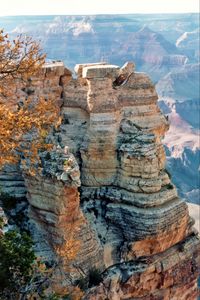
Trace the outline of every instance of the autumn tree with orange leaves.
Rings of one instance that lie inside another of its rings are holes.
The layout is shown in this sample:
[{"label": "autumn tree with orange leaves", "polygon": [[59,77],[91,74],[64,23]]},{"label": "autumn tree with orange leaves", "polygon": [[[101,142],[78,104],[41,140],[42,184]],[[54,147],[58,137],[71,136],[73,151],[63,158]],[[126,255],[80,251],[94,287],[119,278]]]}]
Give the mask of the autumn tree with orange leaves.
[{"label": "autumn tree with orange leaves", "polygon": [[23,87],[29,78],[37,73],[45,62],[45,56],[41,51],[40,44],[32,39],[32,38],[20,35],[13,40],[8,39],[10,38],[1,29],[0,34],[0,166],[2,166],[6,163],[16,162],[20,156],[28,156],[33,161],[37,156],[38,150],[43,147],[47,147],[44,142],[45,135],[58,119],[59,109],[55,102],[51,99],[47,101],[43,98],[33,99],[27,99],[20,102],[16,97],[16,86]]}]

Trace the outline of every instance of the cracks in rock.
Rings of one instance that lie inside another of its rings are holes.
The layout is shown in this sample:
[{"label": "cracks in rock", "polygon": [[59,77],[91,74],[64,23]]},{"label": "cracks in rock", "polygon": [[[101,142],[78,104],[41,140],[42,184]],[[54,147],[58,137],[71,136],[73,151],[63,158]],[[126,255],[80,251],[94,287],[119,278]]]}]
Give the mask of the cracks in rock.
[{"label": "cracks in rock", "polygon": [[112,85],[115,90],[128,83],[128,82],[130,78],[133,74],[135,72],[131,72],[131,73],[127,75],[128,74],[120,74],[115,80]]},{"label": "cracks in rock", "polygon": [[124,234],[122,229],[120,228],[122,236],[123,236],[123,238],[121,242],[117,248],[117,250],[119,253],[120,262],[122,262],[126,261],[126,255],[127,255],[129,251],[128,246],[129,248],[128,242]]},{"label": "cracks in rock", "polygon": [[17,198],[13,197],[8,194],[1,194],[0,197],[0,206],[2,206],[8,221],[8,228],[11,227],[18,228],[21,232],[21,230],[24,231],[29,232],[29,218],[27,213],[29,206],[29,202],[28,204],[27,198],[23,197],[21,198]]},{"label": "cracks in rock", "polygon": [[87,211],[85,215],[87,219],[87,212],[91,215],[92,212],[93,214],[93,218],[90,222],[92,226],[95,230],[98,237],[102,245],[104,245],[108,243],[109,234],[111,226],[113,226],[114,225],[110,223],[108,218],[107,217],[107,207],[109,203],[107,200],[103,200],[103,195],[107,193],[106,189],[105,189],[103,194],[99,191],[95,191],[93,195],[93,199],[91,200],[88,199],[88,201],[85,199],[82,201],[82,205],[84,205],[84,203],[88,202],[88,206],[88,208],[86,203],[85,211]]}]

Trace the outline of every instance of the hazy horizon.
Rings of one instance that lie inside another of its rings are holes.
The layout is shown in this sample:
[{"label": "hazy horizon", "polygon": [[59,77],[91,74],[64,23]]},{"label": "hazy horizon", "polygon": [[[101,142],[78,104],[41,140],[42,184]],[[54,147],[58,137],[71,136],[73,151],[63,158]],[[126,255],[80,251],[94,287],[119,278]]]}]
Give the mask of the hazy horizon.
[{"label": "hazy horizon", "polygon": [[81,0],[74,0],[73,2],[70,0],[42,0],[41,2],[37,1],[17,0],[9,0],[1,2],[1,7],[0,16],[29,16],[54,15],[102,15],[106,14],[110,15],[117,14],[157,14],[161,13],[165,14],[188,13],[199,13],[199,0],[170,0],[163,2],[156,0],[142,0],[138,1],[132,0],[101,0],[101,2],[96,2],[94,3],[90,0],[85,0],[84,2]]}]

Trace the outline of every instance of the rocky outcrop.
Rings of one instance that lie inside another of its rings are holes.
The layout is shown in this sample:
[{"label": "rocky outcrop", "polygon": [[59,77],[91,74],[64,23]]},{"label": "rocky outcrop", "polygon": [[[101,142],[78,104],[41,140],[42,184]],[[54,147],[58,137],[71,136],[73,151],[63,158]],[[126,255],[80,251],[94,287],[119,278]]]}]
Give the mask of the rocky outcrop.
[{"label": "rocky outcrop", "polygon": [[[129,63],[125,68],[120,69],[116,66],[105,65],[85,65],[77,66],[78,77],[76,81],[76,88],[73,94],[68,89],[68,85],[64,86],[65,93],[63,95],[64,103],[63,110],[68,121],[62,124],[60,135],[62,141],[68,141],[69,148],[73,152],[80,164],[81,170],[81,207],[96,233],[96,237],[100,240],[104,253],[104,262],[107,267],[131,260],[133,265],[143,260],[143,257],[162,260],[165,253],[175,253],[177,248],[173,245],[181,245],[187,240],[190,246],[193,239],[199,248],[199,242],[193,231],[191,218],[189,218],[187,206],[177,195],[176,189],[171,182],[165,170],[165,155],[161,141],[168,127],[168,121],[161,113],[157,106],[157,95],[150,79],[146,74],[134,72],[134,65]],[[180,279],[179,283],[170,279],[166,287],[159,284],[152,287],[148,290],[156,300],[159,293],[158,289],[164,289],[165,299],[172,299],[173,292],[175,299],[187,299],[188,286],[191,285],[191,300],[196,292],[195,272],[193,276],[188,275],[188,284],[186,294],[181,294]],[[111,291],[112,284],[108,284],[107,290],[103,295],[110,295],[107,299],[122,299],[114,278],[113,280],[118,298],[114,298]],[[126,78],[121,85],[112,85],[123,72]],[[174,269],[182,268],[185,262],[180,259],[176,263]],[[139,297],[137,293],[125,294],[124,299]],[[187,252],[188,258],[195,251],[188,245]],[[98,289],[94,292],[96,299],[101,298],[101,292]],[[75,138],[71,134],[72,123],[77,133]],[[197,267],[199,259],[189,262]],[[147,290],[141,294],[146,300]],[[166,271],[170,273],[171,266],[167,266]],[[127,270],[127,279],[132,276]],[[182,270],[180,273],[183,279],[185,274]],[[114,267],[119,271],[121,264]],[[74,78],[67,83],[74,84]],[[165,269],[159,276],[165,276]],[[87,297],[92,299],[93,291]],[[105,278],[103,287],[107,282]],[[84,90],[80,99],[80,94]]]},{"label": "rocky outcrop", "polygon": [[37,176],[30,176],[27,169],[23,169],[30,207],[29,212],[37,251],[48,261],[56,261],[65,273],[69,273],[69,244],[73,245],[72,250],[75,254],[75,268],[86,274],[92,266],[104,270],[102,283],[88,292],[85,299],[176,299],[181,300],[194,299],[197,294],[196,281],[198,274],[200,244],[186,205],[180,198],[165,169],[165,154],[162,144],[162,139],[169,126],[168,121],[157,106],[157,93],[149,77],[144,73],[135,72],[133,63],[127,63],[122,68],[104,63],[100,64],[76,65],[77,79],[73,78],[71,72],[58,64],[48,65],[35,80],[34,93],[48,94],[49,97],[56,96],[61,105],[61,112],[63,119],[60,129],[54,132],[52,140],[62,147],[56,147],[50,152],[41,154],[41,166],[38,166]]},{"label": "rocky outcrop", "polygon": [[[41,165],[39,174],[34,177],[30,176],[25,164],[23,172],[28,193],[30,226],[35,242],[35,247],[37,254],[47,261],[57,266],[62,270],[63,274],[71,269],[71,273],[75,275],[86,274],[91,267],[96,267],[100,268],[102,263],[102,252],[100,244],[94,237],[94,233],[80,209],[78,188],[80,185],[80,176],[79,167],[73,155],[68,153],[68,149],[62,150],[59,146],[50,152],[43,152],[41,155]],[[63,285],[66,284],[66,281],[59,283]]]},{"label": "rocky outcrop", "polygon": [[[126,299],[136,299],[145,300],[150,299],[154,300],[163,299],[177,300],[181,299],[194,300],[197,296],[197,290],[196,279],[198,275],[198,270],[196,266],[199,264],[199,256],[198,252],[199,246],[199,241],[194,237],[186,239],[182,242],[172,247],[164,252],[150,257],[119,264],[111,267],[104,272],[104,281],[99,287],[91,289],[84,299],[97,300],[102,300],[111,299],[115,300]],[[191,246],[193,249],[193,256],[191,260]]]}]

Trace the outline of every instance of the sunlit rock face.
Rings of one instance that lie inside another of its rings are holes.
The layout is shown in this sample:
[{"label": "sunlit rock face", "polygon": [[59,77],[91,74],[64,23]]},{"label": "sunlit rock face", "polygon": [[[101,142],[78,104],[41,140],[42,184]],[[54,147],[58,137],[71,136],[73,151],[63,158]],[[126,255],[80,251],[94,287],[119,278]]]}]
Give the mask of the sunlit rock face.
[{"label": "sunlit rock face", "polygon": [[[117,280],[114,274],[105,278],[104,283],[105,290],[101,291],[102,285],[88,294],[87,299],[101,299],[101,295],[109,295],[108,299],[135,299],[139,296],[146,300],[148,293],[152,295],[152,300],[162,296],[166,299],[192,299],[196,293],[196,281],[197,273],[199,241],[192,227],[193,223],[189,217],[187,205],[177,195],[176,188],[171,182],[165,168],[165,155],[161,141],[169,126],[168,122],[157,106],[157,95],[153,84],[147,74],[135,72],[133,63],[129,63],[121,69],[117,66],[107,65],[101,64],[76,65],[77,79],[67,79],[64,85],[63,102],[62,112],[65,120],[61,126],[60,137],[63,146],[67,143],[71,152],[73,152],[79,163],[81,172],[81,206],[85,216],[95,231],[103,249],[104,263],[109,271],[113,264],[121,263],[120,268],[116,267],[115,272],[121,272],[119,268],[126,269],[126,280],[132,282],[125,287],[121,274]],[[141,286],[146,274],[143,267],[140,272],[141,280],[136,287],[132,280],[131,268],[128,261],[132,262],[134,268],[143,261],[144,256],[148,261],[144,268],[156,269],[157,259],[162,267],[164,259],[174,260],[179,255],[178,248],[183,249],[186,242],[185,254],[175,261],[173,265],[168,264],[160,271],[152,271],[151,277],[154,284],[148,282],[148,288]],[[170,278],[162,285],[160,280],[164,277],[168,278],[169,272],[180,272],[180,278]],[[194,265],[195,272],[191,271],[183,288],[185,268]],[[188,258],[194,256],[193,261]],[[196,246],[192,248],[193,241]],[[123,80],[119,80],[121,75]],[[117,82],[121,84],[113,84]]]},{"label": "sunlit rock face", "polygon": [[41,167],[35,177],[28,175],[28,170],[23,170],[28,196],[30,221],[37,252],[48,261],[58,261],[64,272],[68,264],[67,257],[70,232],[74,241],[74,252],[76,252],[76,241],[81,241],[77,247],[76,266],[87,273],[92,266],[105,270],[102,284],[88,291],[84,299],[137,299],[194,300],[197,294],[196,280],[198,273],[200,243],[196,233],[192,226],[193,222],[189,215],[186,203],[181,200],[165,169],[165,154],[161,140],[169,127],[168,121],[157,106],[157,93],[149,77],[144,73],[136,73],[134,64],[129,62],[122,67],[102,63],[77,65],[75,69],[77,76],[73,78],[72,73],[59,62],[46,66],[37,77],[32,79],[34,95],[43,95],[57,99],[61,106],[62,123],[59,129],[52,134],[51,138],[55,146],[51,152],[42,154]]},{"label": "sunlit rock face", "polygon": [[96,300],[100,300],[112,299],[116,300],[125,299],[135,299],[147,300],[151,299],[156,300],[160,299],[173,300],[185,299],[192,300],[197,299],[197,292],[196,279],[198,275],[199,253],[199,241],[194,236],[187,238],[183,241],[161,253],[147,257],[112,266],[105,271],[103,283],[98,286],[91,289],[86,295],[84,299]]}]

